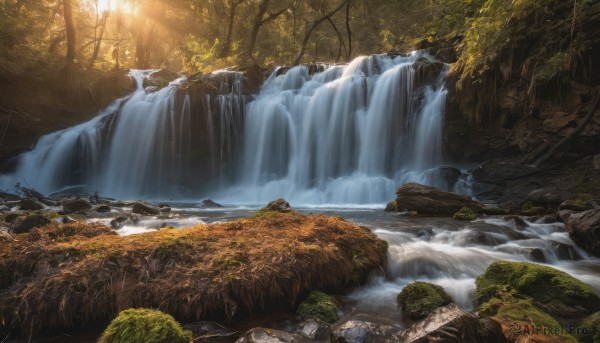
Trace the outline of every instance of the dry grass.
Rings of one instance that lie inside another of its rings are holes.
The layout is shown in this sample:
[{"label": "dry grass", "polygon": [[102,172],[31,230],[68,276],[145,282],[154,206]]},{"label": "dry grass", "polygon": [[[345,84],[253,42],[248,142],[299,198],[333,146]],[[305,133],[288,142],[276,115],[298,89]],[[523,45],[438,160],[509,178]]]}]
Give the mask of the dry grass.
[{"label": "dry grass", "polygon": [[234,320],[241,316],[260,312],[268,308],[293,306],[301,296],[314,289],[339,292],[358,283],[357,273],[384,265],[387,245],[367,230],[338,218],[263,211],[253,217],[216,225],[201,225],[182,230],[166,229],[158,232],[122,237],[116,236],[100,226],[80,224],[60,226],[50,225],[28,234],[18,235],[16,242],[5,243],[0,255],[0,322],[6,331],[17,331],[29,335],[45,330],[84,327],[93,323],[108,322],[122,310],[133,307],[155,308],[172,315],[181,321],[218,320]]}]

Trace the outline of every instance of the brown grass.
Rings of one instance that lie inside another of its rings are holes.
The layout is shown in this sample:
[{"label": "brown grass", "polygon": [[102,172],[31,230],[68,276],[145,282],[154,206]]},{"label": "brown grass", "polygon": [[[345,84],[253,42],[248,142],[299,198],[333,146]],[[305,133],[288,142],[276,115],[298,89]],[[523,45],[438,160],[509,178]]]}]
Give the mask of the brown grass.
[{"label": "brown grass", "polygon": [[258,313],[268,308],[280,306],[293,306],[301,296],[314,289],[339,292],[358,283],[357,273],[384,265],[387,245],[367,230],[338,218],[263,211],[252,217],[217,225],[201,225],[182,230],[168,229],[153,233],[119,237],[99,225],[73,224],[60,226],[53,224],[30,233],[16,236],[17,241],[5,243],[0,255],[0,322],[6,331],[17,331],[30,335],[45,330],[79,327],[110,320],[122,310],[132,307],[156,308],[173,315],[180,321],[219,320],[233,320],[245,314]]}]

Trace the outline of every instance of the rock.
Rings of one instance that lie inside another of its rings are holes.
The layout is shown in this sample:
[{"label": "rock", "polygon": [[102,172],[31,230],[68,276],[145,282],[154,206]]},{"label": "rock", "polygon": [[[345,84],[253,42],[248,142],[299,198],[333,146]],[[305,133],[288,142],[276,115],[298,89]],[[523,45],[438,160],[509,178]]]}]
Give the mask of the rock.
[{"label": "rock", "polygon": [[162,205],[159,205],[160,212],[163,213],[170,213],[172,209],[171,208],[170,206],[164,204],[160,204]]},{"label": "rock", "polygon": [[205,208],[223,208],[224,206],[213,201],[209,199],[206,199],[201,202],[200,207]]},{"label": "rock", "polygon": [[84,211],[92,208],[92,206],[88,200],[87,199],[79,198],[68,198],[70,199],[66,199],[62,200],[63,213],[68,214],[76,212]]},{"label": "rock", "polygon": [[600,208],[583,212],[570,214],[566,220],[565,224],[570,236],[573,241],[585,250],[596,256],[600,256]]},{"label": "rock", "polygon": [[580,325],[578,325],[577,331],[574,336],[579,339],[580,342],[585,343],[596,343],[600,342],[600,311],[584,319]]},{"label": "rock", "polygon": [[237,332],[232,332],[223,326],[217,323],[213,322],[202,321],[204,322],[198,322],[187,324],[182,328],[191,332],[195,338],[195,341],[200,342],[216,342],[231,341],[231,337],[235,335]]},{"label": "rock", "polygon": [[600,170],[600,154],[598,154],[593,157],[593,165],[595,170]]},{"label": "rock", "polygon": [[424,319],[414,324],[402,333],[395,342],[415,343],[438,342],[453,342],[460,343],[481,342],[482,338],[479,332],[479,321],[475,316],[460,309],[455,304],[442,307],[436,309]]},{"label": "rock", "polygon": [[111,212],[111,210],[110,206],[106,205],[101,205],[95,208],[96,211],[102,213],[106,213]]},{"label": "rock", "polygon": [[78,222],[83,223],[87,222],[87,218],[85,216],[78,214],[73,213],[73,214],[66,215],[62,217],[62,220],[63,224],[75,223]]},{"label": "rock", "polygon": [[532,261],[539,262],[547,262],[547,260],[543,252],[540,248],[524,248],[528,256]]},{"label": "rock", "polygon": [[550,241],[557,258],[563,260],[580,260],[581,258],[580,254],[578,253],[572,245],[567,244],[555,241]]},{"label": "rock", "polygon": [[178,78],[180,76],[176,73],[163,69],[161,69],[146,76],[143,81],[143,88],[149,88],[149,91],[157,91],[167,86],[172,81]]},{"label": "rock", "polygon": [[480,206],[480,204],[468,197],[449,192],[443,191],[439,189],[422,185],[415,183],[409,183],[400,187],[397,191],[397,195],[396,202],[398,211],[408,210],[409,211],[416,211],[420,214],[439,214],[452,215],[465,206]]},{"label": "rock", "polygon": [[569,210],[561,210],[559,211],[558,211],[556,216],[558,220],[564,223],[566,223],[568,219],[574,212]]},{"label": "rock", "polygon": [[53,207],[57,207],[61,205],[60,202],[56,201],[46,198],[42,198],[38,200],[43,204],[47,206]]},{"label": "rock", "polygon": [[27,211],[35,211],[40,210],[44,208],[42,204],[39,203],[35,200],[31,198],[25,198],[27,199],[22,199],[18,204],[20,210]]},{"label": "rock", "polygon": [[98,343],[129,342],[158,342],[181,343],[189,343],[192,339],[192,333],[183,329],[179,323],[170,315],[157,310],[140,308],[138,309],[131,308],[120,312],[118,316],[112,321],[99,338]]},{"label": "rock", "polygon": [[394,212],[398,211],[396,202],[394,201],[392,201],[387,203],[385,208],[384,211],[387,212]]},{"label": "rock", "polygon": [[[394,335],[398,334],[399,330],[395,327],[388,325],[377,324],[362,320],[352,319],[332,328],[332,334],[333,342],[340,343],[357,343],[380,342],[384,342],[388,339],[392,339]],[[391,342],[395,342],[395,340],[391,340]]]},{"label": "rock", "polygon": [[[504,296],[508,296],[508,303],[516,297],[521,303],[510,303],[510,307],[527,309],[533,305],[535,312],[543,311],[554,317],[575,320],[581,319],[600,309],[600,298],[592,287],[580,281],[565,273],[550,267],[530,263],[501,261],[492,263],[487,269],[485,273],[476,279],[476,297],[480,304],[486,303],[492,299],[491,303],[497,303]],[[500,311],[496,306],[492,312]]]},{"label": "rock", "polygon": [[426,317],[436,308],[450,304],[452,299],[441,286],[436,285],[426,282],[416,281],[404,287],[401,292],[397,297],[398,305],[401,309],[403,316],[412,320],[418,320]]},{"label": "rock", "polygon": [[570,194],[563,192],[557,190],[552,188],[542,188],[531,191],[523,203],[529,203],[533,206],[546,207],[546,208],[555,209],[564,201],[569,198],[570,198]]},{"label": "rock", "polygon": [[10,227],[12,232],[17,233],[22,233],[29,232],[31,229],[49,224],[51,221],[45,217],[41,215],[35,214],[30,215],[22,215],[15,218],[11,223]]},{"label": "rock", "polygon": [[132,212],[135,213],[143,215],[156,215],[160,214],[160,210],[158,207],[148,204],[140,202],[134,202],[132,205]]},{"label": "rock", "polygon": [[321,342],[325,342],[329,340],[331,335],[331,328],[329,324],[324,322],[317,319],[307,319],[298,325],[297,333],[314,341]]},{"label": "rock", "polygon": [[592,196],[588,194],[580,194],[574,198],[563,201],[559,206],[558,210],[566,210],[578,212],[585,211],[593,209],[592,205],[587,202],[592,199]]},{"label": "rock", "polygon": [[237,340],[236,343],[312,343],[313,341],[307,338],[305,338],[299,335],[272,329],[260,328],[255,328],[250,330]]},{"label": "rock", "polygon": [[119,216],[114,219],[110,222],[111,227],[114,229],[119,229],[123,226],[130,224],[135,224],[139,222],[139,217],[134,214],[130,214],[126,216]]},{"label": "rock", "polygon": [[477,218],[477,214],[472,207],[464,206],[458,212],[454,213],[453,218],[453,219],[458,220],[474,220]]},{"label": "rock", "polygon": [[333,323],[338,319],[337,314],[337,305],[334,298],[320,291],[312,291],[308,296],[298,307],[296,311],[296,315],[301,318],[305,319],[309,318],[322,320],[323,322]]},{"label": "rock", "polygon": [[285,213],[293,212],[294,211],[290,206],[288,202],[283,199],[277,199],[277,200],[269,202],[266,207],[261,210],[264,210]]}]

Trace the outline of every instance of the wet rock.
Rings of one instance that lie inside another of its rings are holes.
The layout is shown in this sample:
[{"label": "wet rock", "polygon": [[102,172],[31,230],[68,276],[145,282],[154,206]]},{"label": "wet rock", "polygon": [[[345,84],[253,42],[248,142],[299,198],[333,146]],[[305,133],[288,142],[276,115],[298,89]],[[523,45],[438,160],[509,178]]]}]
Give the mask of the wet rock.
[{"label": "wet rock", "polygon": [[288,202],[283,199],[278,199],[268,203],[266,207],[261,210],[265,210],[278,212],[285,213],[293,212],[294,211],[290,206]]},{"label": "wet rock", "polygon": [[570,198],[570,194],[563,192],[557,190],[552,188],[541,188],[530,192],[526,199],[525,199],[524,203],[530,203],[534,206],[538,206],[547,208],[552,209],[556,209],[564,201],[569,198]]},{"label": "wet rock", "polygon": [[22,233],[29,232],[31,229],[49,224],[50,220],[45,217],[41,215],[35,214],[30,215],[24,215],[16,217],[11,223],[10,227],[12,232],[17,233]]},{"label": "wet rock", "polygon": [[153,91],[157,91],[167,86],[172,81],[178,78],[180,76],[176,73],[163,69],[162,69],[150,74],[144,78],[143,83],[143,88],[150,88],[149,90]]},{"label": "wet rock", "polygon": [[96,211],[102,213],[107,213],[111,211],[111,210],[110,206],[106,205],[101,205],[95,208]]},{"label": "wet rock", "polygon": [[282,331],[272,329],[260,328],[254,328],[247,332],[235,342],[237,343],[312,343],[313,341],[309,339],[296,334],[289,333]]},{"label": "wet rock", "polygon": [[0,212],[7,212],[11,210],[11,208],[3,204],[4,205],[0,205]]},{"label": "wet rock", "polygon": [[68,198],[70,199],[65,199],[61,201],[62,205],[64,214],[68,214],[87,210],[92,208],[92,206],[88,200],[87,199],[79,198]]},{"label": "wet rock", "polygon": [[133,225],[138,223],[139,222],[139,218],[138,216],[134,214],[129,214],[131,215],[123,216],[119,216],[114,219],[110,222],[111,227],[114,229],[119,229],[124,226],[127,225]]},{"label": "wet rock", "polygon": [[331,326],[327,323],[324,322],[317,319],[307,319],[298,325],[296,332],[297,333],[314,341],[321,342],[325,342],[329,340],[331,335]]},{"label": "wet rock", "polygon": [[232,336],[236,333],[228,330],[224,327],[214,322],[203,321],[189,324],[183,326],[184,329],[192,332],[195,341],[200,342],[217,342],[230,341]]},{"label": "wet rock", "polygon": [[563,260],[580,260],[581,256],[575,249],[572,245],[567,244],[555,241],[550,241],[557,258]]},{"label": "wet rock", "polygon": [[5,201],[17,201],[21,199],[21,197],[15,194],[5,192],[1,192],[0,190],[0,200]]},{"label": "wet rock", "polygon": [[396,342],[418,343],[435,342],[462,343],[483,342],[479,332],[479,323],[477,317],[464,311],[452,304],[447,306],[436,309],[426,318],[414,324],[398,336]]},{"label": "wet rock", "polygon": [[156,215],[160,214],[160,210],[158,207],[148,204],[140,202],[134,202],[132,205],[132,212],[135,213],[143,215]]},{"label": "wet rock", "polygon": [[539,262],[547,262],[547,260],[543,252],[540,248],[524,248],[528,256],[532,261]]},{"label": "wet rock", "polygon": [[559,206],[558,210],[566,210],[578,212],[585,211],[593,209],[593,206],[587,201],[592,200],[592,196],[587,194],[581,194],[577,196],[577,197],[563,201]]},{"label": "wet rock", "polygon": [[404,287],[401,292],[397,297],[398,306],[400,307],[403,315],[407,318],[413,320],[417,320],[425,318],[436,308],[450,304],[452,299],[441,286],[436,285],[426,282],[416,281]]},{"label": "wet rock", "polygon": [[572,214],[566,219],[565,224],[570,236],[573,241],[585,250],[596,256],[600,256],[600,209],[596,209]]},{"label": "wet rock", "polygon": [[35,211],[40,210],[44,208],[42,204],[31,198],[25,198],[27,199],[22,199],[18,204],[19,209],[25,211]]},{"label": "wet rock", "polygon": [[384,211],[387,212],[394,212],[398,211],[396,202],[394,201],[392,201],[387,203],[385,208]]},{"label": "wet rock", "polygon": [[201,202],[200,207],[205,208],[222,208],[225,207],[209,199],[206,199]]},{"label": "wet rock", "polygon": [[384,342],[388,339],[392,338],[399,333],[399,329],[393,326],[373,323],[367,321],[352,319],[334,327],[332,327],[332,335],[333,342],[340,343],[359,343],[380,342]]},{"label": "wet rock", "polygon": [[165,204],[160,204],[162,205],[159,205],[160,212],[163,213],[170,213],[172,209],[171,208],[171,207]]},{"label": "wet rock", "polygon": [[47,206],[53,207],[57,207],[61,205],[60,202],[50,199],[46,198],[42,198],[38,200],[43,204]]},{"label": "wet rock", "polygon": [[80,222],[82,223],[87,222],[87,218],[84,216],[79,214],[71,213],[73,214],[66,215],[62,217],[62,223],[65,224]]},{"label": "wet rock", "polygon": [[318,319],[329,323],[333,323],[338,319],[337,314],[337,305],[334,298],[320,291],[312,291],[308,296],[298,307],[296,314],[299,318],[309,318]]},{"label": "wet rock", "polygon": [[397,191],[396,203],[398,211],[407,210],[412,211],[416,211],[420,214],[439,214],[452,215],[465,206],[480,206],[480,204],[468,197],[415,183],[409,183],[400,187]]}]

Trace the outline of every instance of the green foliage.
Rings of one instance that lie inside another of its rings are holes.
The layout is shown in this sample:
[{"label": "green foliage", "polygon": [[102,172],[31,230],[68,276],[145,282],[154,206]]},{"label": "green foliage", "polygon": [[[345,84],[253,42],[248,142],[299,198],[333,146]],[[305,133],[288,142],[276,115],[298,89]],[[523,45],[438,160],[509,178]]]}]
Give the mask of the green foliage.
[{"label": "green foliage", "polygon": [[600,311],[591,315],[582,321],[582,322],[579,326],[580,328],[584,328],[588,331],[585,334],[582,329],[576,336],[580,342],[587,343],[600,343]]},{"label": "green foliage", "polygon": [[303,318],[309,318],[318,319],[329,323],[333,323],[338,319],[337,312],[337,305],[334,298],[320,291],[312,291],[306,299],[297,307],[296,315]]},{"label": "green foliage", "polygon": [[403,315],[411,319],[416,320],[427,317],[433,310],[439,307],[444,306],[452,302],[452,298],[440,286],[424,282],[416,281],[403,288],[401,292],[397,297],[397,301],[402,310]]},{"label": "green foliage", "polygon": [[134,342],[157,343],[169,342],[172,343],[189,343],[192,338],[191,332],[182,329],[179,323],[177,323],[173,317],[156,310],[148,309],[128,309],[121,312],[110,324],[103,333],[98,343],[130,343]]}]

